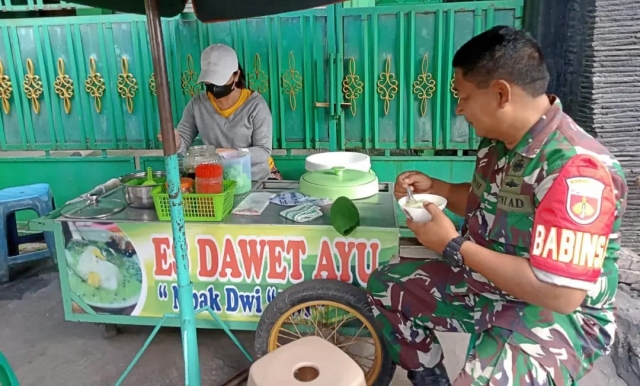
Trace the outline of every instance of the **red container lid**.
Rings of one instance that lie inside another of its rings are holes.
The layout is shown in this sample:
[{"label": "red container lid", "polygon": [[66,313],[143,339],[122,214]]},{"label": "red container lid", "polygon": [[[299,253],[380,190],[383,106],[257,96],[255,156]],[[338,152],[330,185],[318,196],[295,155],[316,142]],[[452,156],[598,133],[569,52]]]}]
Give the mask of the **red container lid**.
[{"label": "red container lid", "polygon": [[220,164],[204,163],[196,166],[195,170],[196,178],[219,178],[223,176],[223,166]]}]

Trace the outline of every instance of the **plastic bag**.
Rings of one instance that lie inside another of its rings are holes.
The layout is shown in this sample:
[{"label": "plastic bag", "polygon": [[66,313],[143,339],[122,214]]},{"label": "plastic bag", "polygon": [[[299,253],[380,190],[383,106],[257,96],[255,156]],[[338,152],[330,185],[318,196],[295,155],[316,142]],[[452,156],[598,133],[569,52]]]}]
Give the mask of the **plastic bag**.
[{"label": "plastic bag", "polygon": [[273,193],[265,192],[252,192],[234,209],[233,209],[232,213],[238,215],[253,215],[258,216],[262,214],[262,213],[270,203],[270,199],[273,197]]},{"label": "plastic bag", "polygon": [[332,201],[328,199],[323,199],[313,198],[305,195],[297,191],[286,191],[288,192],[283,192],[276,195],[271,199],[271,202],[283,206],[296,206],[306,204],[311,204],[319,206],[324,206],[328,205],[332,203]]}]

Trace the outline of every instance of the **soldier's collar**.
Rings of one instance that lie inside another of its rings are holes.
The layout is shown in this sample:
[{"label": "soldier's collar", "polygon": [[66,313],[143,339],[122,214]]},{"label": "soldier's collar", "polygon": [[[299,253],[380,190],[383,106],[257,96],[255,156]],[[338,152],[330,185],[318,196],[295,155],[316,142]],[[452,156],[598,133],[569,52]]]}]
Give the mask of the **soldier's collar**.
[{"label": "soldier's collar", "polygon": [[554,95],[548,95],[551,106],[535,125],[529,130],[516,146],[514,149],[515,152],[527,158],[535,158],[540,150],[546,142],[549,136],[558,126],[558,119],[562,117],[562,106],[559,98]]}]

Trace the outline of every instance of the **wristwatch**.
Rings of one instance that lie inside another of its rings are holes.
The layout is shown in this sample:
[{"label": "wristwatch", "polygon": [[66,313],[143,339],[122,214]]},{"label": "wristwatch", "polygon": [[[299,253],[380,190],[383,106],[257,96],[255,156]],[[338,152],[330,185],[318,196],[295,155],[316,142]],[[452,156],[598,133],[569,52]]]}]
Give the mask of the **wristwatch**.
[{"label": "wristwatch", "polygon": [[459,236],[452,239],[447,245],[442,253],[445,260],[451,267],[456,268],[461,268],[464,264],[464,259],[460,251],[462,245],[467,239],[461,236]]}]

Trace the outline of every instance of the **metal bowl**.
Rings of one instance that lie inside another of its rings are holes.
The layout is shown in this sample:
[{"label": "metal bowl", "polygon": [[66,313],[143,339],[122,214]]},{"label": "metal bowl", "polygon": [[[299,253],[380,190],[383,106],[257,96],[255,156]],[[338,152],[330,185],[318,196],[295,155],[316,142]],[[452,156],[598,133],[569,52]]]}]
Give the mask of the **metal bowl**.
[{"label": "metal bowl", "polygon": [[[146,172],[136,172],[127,174],[119,178],[124,188],[126,202],[130,207],[142,209],[150,209],[154,207],[153,197],[151,195],[151,191],[158,185],[140,186],[131,186],[126,184],[126,183],[136,179],[148,177]],[[166,177],[166,173],[162,171],[153,171],[153,178]]]}]

